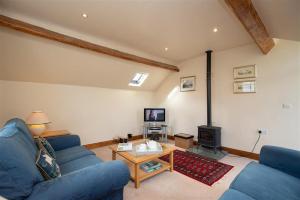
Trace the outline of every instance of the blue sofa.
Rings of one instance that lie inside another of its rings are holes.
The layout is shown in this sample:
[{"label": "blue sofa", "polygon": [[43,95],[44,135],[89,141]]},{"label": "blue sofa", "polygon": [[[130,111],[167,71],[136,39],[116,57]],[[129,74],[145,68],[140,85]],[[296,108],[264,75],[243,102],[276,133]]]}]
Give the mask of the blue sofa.
[{"label": "blue sofa", "polygon": [[12,199],[19,200],[23,199],[34,200],[66,200],[70,199],[75,200],[119,200],[123,199],[123,188],[128,182],[130,176],[128,166],[121,161],[116,161],[104,162],[100,159],[91,151],[80,145],[80,138],[75,135],[71,135],[49,138],[48,140],[56,152],[57,161],[61,170],[62,176],[51,180],[45,181],[35,164],[36,157],[38,149],[28,129],[23,120],[19,119],[13,119],[8,121],[0,131],[0,195],[8,199]]},{"label": "blue sofa", "polygon": [[223,194],[220,200],[300,200],[300,152],[295,150],[272,146],[263,146],[260,153],[259,163],[255,162],[249,163],[234,180],[231,184],[229,189]]}]

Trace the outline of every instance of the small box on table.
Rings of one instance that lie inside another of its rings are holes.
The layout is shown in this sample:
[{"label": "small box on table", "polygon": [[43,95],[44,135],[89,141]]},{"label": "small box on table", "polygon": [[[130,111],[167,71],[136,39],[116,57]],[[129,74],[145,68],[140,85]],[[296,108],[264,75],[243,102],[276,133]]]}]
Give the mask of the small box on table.
[{"label": "small box on table", "polygon": [[183,133],[179,133],[174,136],[175,138],[175,146],[186,149],[193,147],[193,140],[194,136],[192,135],[187,134]]}]

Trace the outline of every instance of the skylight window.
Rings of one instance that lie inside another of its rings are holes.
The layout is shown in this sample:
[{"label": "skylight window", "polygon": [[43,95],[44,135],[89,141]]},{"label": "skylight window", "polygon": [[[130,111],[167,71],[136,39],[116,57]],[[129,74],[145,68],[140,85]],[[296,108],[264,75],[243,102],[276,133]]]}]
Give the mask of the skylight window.
[{"label": "skylight window", "polygon": [[140,87],[146,79],[147,79],[148,75],[147,73],[136,73],[132,80],[130,81],[129,86],[135,86]]}]

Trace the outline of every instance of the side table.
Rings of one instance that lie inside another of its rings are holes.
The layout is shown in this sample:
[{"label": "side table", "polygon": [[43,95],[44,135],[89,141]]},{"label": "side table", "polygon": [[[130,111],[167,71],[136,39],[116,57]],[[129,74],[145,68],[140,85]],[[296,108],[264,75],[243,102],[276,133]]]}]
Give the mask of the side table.
[{"label": "side table", "polygon": [[[47,131],[46,131],[39,136],[46,138],[49,137],[51,137],[66,135],[70,135],[71,133],[67,130],[49,130]],[[34,136],[35,138],[38,136]]]}]

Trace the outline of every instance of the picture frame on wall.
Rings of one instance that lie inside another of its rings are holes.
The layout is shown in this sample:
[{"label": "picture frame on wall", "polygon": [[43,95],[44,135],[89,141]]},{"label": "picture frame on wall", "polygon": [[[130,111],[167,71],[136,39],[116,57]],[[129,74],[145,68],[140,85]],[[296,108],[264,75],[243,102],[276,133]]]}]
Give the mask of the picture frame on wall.
[{"label": "picture frame on wall", "polygon": [[181,92],[194,91],[196,90],[196,76],[190,76],[186,77],[181,77],[180,80],[180,90]]},{"label": "picture frame on wall", "polygon": [[245,81],[235,81],[233,86],[234,90],[233,88],[235,94],[248,93],[256,93],[256,81],[254,80],[249,80]]},{"label": "picture frame on wall", "polygon": [[252,65],[242,66],[238,67],[234,67],[233,69],[233,73],[234,79],[239,79],[252,78],[256,78],[257,74],[257,72],[256,65],[254,64]]}]

